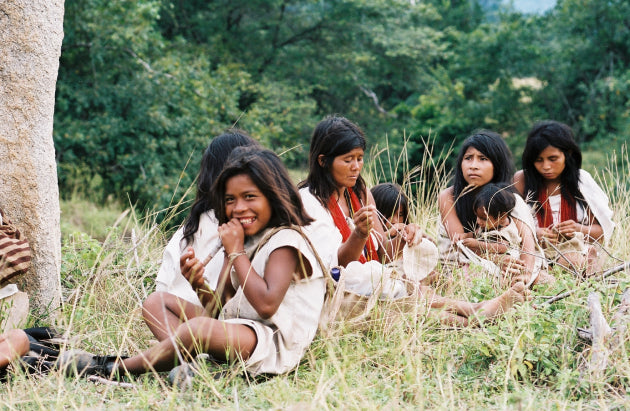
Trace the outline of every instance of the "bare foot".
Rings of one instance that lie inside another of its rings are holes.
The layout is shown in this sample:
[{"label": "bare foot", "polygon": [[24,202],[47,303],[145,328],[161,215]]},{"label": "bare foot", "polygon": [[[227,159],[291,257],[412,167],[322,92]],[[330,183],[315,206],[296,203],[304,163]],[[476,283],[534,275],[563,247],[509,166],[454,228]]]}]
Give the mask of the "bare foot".
[{"label": "bare foot", "polygon": [[438,315],[439,320],[442,325],[457,327],[465,327],[469,325],[469,319],[463,316],[458,315],[447,311],[441,311]]},{"label": "bare foot", "polygon": [[533,285],[538,285],[553,284],[556,282],[556,278],[545,270],[541,270],[538,275],[538,276],[533,283]]},{"label": "bare foot", "polygon": [[490,300],[481,303],[476,313],[479,316],[484,317],[485,320],[494,318],[506,312],[517,303],[524,302],[529,291],[526,288],[524,283],[518,282],[501,295]]}]

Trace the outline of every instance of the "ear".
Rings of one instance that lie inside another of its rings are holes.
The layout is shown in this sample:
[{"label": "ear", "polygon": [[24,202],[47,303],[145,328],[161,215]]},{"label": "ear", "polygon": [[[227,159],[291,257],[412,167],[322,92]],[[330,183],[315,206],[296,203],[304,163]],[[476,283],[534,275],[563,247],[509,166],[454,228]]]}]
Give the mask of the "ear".
[{"label": "ear", "polygon": [[320,154],[317,158],[317,160],[319,164],[323,169],[325,162],[325,160],[324,162],[325,156],[322,154]]}]

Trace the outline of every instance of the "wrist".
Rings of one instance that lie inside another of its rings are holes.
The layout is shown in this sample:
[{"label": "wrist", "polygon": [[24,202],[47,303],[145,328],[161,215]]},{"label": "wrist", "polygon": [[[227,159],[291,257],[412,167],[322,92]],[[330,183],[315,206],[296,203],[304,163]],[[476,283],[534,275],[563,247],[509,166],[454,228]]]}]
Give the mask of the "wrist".
[{"label": "wrist", "polygon": [[368,232],[364,235],[359,231],[355,228],[353,232],[354,234],[363,240],[367,240],[367,239],[369,236],[369,232]]},{"label": "wrist", "polygon": [[243,251],[232,252],[227,255],[229,265],[232,265],[237,258],[241,256],[246,255],[246,251],[242,250]]}]

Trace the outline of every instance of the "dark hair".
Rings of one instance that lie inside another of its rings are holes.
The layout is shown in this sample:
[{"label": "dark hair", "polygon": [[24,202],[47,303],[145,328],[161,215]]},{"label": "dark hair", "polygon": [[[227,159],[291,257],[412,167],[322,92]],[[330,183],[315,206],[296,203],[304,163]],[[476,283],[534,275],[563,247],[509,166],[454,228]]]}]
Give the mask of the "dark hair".
[{"label": "dark hair", "polygon": [[216,180],[213,186],[214,209],[221,224],[226,223],[228,219],[226,212],[224,199],[227,181],[231,178],[238,175],[247,175],[267,199],[272,209],[272,214],[269,227],[287,226],[293,224],[304,226],[310,224],[313,220],[305,211],[299,194],[280,158],[272,151],[255,147],[238,147],[233,150],[225,164],[223,170]]},{"label": "dark hair", "polygon": [[474,212],[473,203],[479,188],[469,191],[463,192],[468,184],[465,180],[461,167],[465,153],[471,147],[475,148],[488,158],[493,163],[493,179],[489,182],[496,183],[510,183],[513,177],[514,169],[511,152],[502,138],[498,133],[487,130],[477,130],[465,140],[461,148],[457,159],[457,163],[453,180],[453,194],[455,201],[455,211],[465,230],[472,233],[476,226],[476,216]]},{"label": "dark hair", "polygon": [[473,205],[473,209],[475,212],[480,208],[484,208],[489,216],[496,218],[511,212],[514,208],[516,203],[515,194],[509,188],[508,184],[497,183],[488,183],[479,190],[475,198]]},{"label": "dark hair", "polygon": [[546,147],[552,146],[562,151],[565,157],[565,167],[560,177],[561,196],[568,199],[573,198],[584,205],[583,196],[579,189],[579,173],[582,163],[582,156],[581,151],[574,139],[573,132],[569,126],[560,122],[548,120],[535,123],[528,135],[522,157],[522,165],[525,178],[525,198],[529,204],[536,204],[539,190],[544,186],[544,177],[538,173],[535,167],[535,161]]},{"label": "dark hair", "polygon": [[[313,132],[310,143],[309,158],[309,172],[307,178],[299,184],[300,188],[309,187],[310,192],[326,207],[329,199],[336,190],[336,184],[330,171],[333,161],[336,157],[347,153],[357,148],[366,149],[366,142],[364,134],[360,127],[343,117],[329,116],[318,123]],[[366,198],[366,187],[364,179],[359,175],[353,190],[361,200]],[[318,159],[320,155],[324,156],[322,166]]]},{"label": "dark hair", "polygon": [[377,210],[388,219],[395,215],[400,207],[403,221],[407,223],[409,211],[409,202],[407,197],[403,191],[402,187],[397,184],[391,183],[381,183],[371,188],[371,192],[374,199]]},{"label": "dark hair", "polygon": [[232,129],[214,138],[207,147],[202,157],[200,169],[197,179],[197,188],[196,197],[191,208],[190,213],[185,222],[183,236],[187,244],[192,244],[194,236],[199,227],[199,221],[201,214],[212,209],[212,193],[211,188],[214,182],[220,173],[227,158],[234,148],[242,146],[250,146],[261,147],[259,143],[242,130]]}]

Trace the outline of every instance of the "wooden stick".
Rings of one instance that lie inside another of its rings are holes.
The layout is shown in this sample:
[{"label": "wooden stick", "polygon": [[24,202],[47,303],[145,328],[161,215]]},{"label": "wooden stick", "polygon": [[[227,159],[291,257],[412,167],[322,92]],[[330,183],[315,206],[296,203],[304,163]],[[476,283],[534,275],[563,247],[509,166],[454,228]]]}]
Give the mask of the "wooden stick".
[{"label": "wooden stick", "polygon": [[592,336],[592,342],[591,357],[589,365],[589,371],[598,374],[605,370],[607,365],[608,357],[610,353],[605,341],[611,333],[611,329],[603,315],[600,301],[599,294],[593,292],[588,295],[587,301],[590,311],[590,320]]},{"label": "wooden stick", "polygon": [[[625,262],[625,263],[607,270],[601,274],[601,279],[607,278],[612,275],[630,268],[630,262]],[[550,298],[541,304],[551,304],[567,297],[579,290],[579,287],[563,293],[562,293]],[[592,278],[600,278],[600,276],[594,277]],[[588,282],[586,280],[583,284]]]}]

